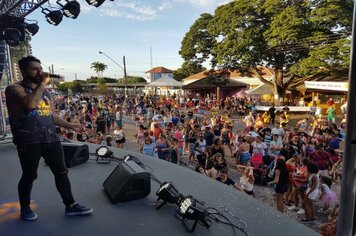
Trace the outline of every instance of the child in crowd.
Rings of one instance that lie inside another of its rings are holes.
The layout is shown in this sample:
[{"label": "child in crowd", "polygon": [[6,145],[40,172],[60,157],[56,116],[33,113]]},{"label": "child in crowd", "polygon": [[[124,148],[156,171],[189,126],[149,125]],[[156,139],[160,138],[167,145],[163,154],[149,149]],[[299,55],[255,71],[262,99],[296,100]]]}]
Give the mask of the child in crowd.
[{"label": "child in crowd", "polygon": [[323,176],[321,176],[321,182],[320,191],[321,189],[320,201],[324,204],[322,210],[322,212],[326,213],[331,205],[335,205],[338,201],[338,199],[335,192],[334,192],[330,189],[332,184],[332,180],[330,178]]},{"label": "child in crowd", "polygon": [[112,143],[112,136],[110,135],[106,135],[106,146],[107,146],[111,147],[112,146],[111,141]]}]

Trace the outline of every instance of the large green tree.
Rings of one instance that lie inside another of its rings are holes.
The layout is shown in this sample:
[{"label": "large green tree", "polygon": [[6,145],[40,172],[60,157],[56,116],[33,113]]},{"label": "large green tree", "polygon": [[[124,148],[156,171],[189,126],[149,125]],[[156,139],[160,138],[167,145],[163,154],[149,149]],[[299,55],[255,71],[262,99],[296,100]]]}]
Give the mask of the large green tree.
[{"label": "large green tree", "polygon": [[182,81],[182,79],[206,70],[207,69],[200,64],[192,61],[185,61],[182,65],[181,67],[174,71],[173,76],[174,79],[178,81]]},{"label": "large green tree", "polygon": [[[273,85],[275,95],[281,96],[285,94],[286,89],[294,88],[307,80],[319,79],[329,75],[340,73],[347,70],[349,62],[353,1],[347,0],[236,0],[219,7],[215,10],[214,15],[206,14],[201,15],[191,27],[183,39],[180,53],[185,61],[197,63],[210,62],[212,68],[218,68],[224,70],[236,69],[248,73],[254,72],[263,82]],[[272,81],[266,80],[259,66],[266,66],[274,69],[275,75]]]},{"label": "large green tree", "polygon": [[101,62],[97,61],[91,63],[91,67],[89,68],[91,68],[96,72],[98,77],[103,77],[103,72],[107,69],[107,65]]}]

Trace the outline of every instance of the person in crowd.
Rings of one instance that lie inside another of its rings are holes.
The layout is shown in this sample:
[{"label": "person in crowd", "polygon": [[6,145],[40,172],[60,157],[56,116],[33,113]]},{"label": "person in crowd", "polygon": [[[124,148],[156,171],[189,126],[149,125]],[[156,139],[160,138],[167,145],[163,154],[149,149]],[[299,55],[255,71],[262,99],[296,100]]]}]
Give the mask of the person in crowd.
[{"label": "person in crowd", "polygon": [[242,142],[239,147],[238,149],[237,156],[237,163],[243,165],[248,166],[250,163],[251,156],[250,151],[250,145],[245,137],[242,137]]},{"label": "person in crowd", "polygon": [[228,156],[232,156],[233,152],[232,149],[231,142],[233,138],[233,134],[229,127],[230,126],[226,123],[225,122],[223,129],[221,131],[221,137],[222,144],[227,146],[230,152],[230,155]]},{"label": "person in crowd", "polygon": [[119,104],[116,108],[115,119],[116,125],[117,127],[120,126],[122,127],[123,123],[122,124],[123,114],[122,108]]},{"label": "person in crowd", "polygon": [[285,136],[285,132],[282,127],[280,127],[278,123],[275,123],[275,127],[272,129],[271,134],[274,135],[278,135],[278,140],[282,141],[283,139],[284,134]]},{"label": "person in crowd", "polygon": [[101,132],[99,133],[105,134],[106,132],[106,121],[102,113],[100,112],[98,117],[96,119],[95,123],[97,128],[96,132]]},{"label": "person in crowd", "polygon": [[142,143],[141,150],[142,153],[148,156],[154,157],[155,143],[153,141],[152,137],[150,137],[148,133],[147,134],[144,138],[143,140],[144,142]]},{"label": "person in crowd", "polygon": [[197,124],[193,124],[193,128],[189,131],[188,137],[189,147],[189,158],[188,158],[190,162],[193,162],[195,159],[195,152],[194,147],[197,141],[198,135],[199,125]]},{"label": "person in crowd", "polygon": [[260,156],[262,158],[265,154],[265,150],[267,149],[267,145],[263,142],[263,138],[259,135],[255,138],[257,139],[251,144],[252,150],[252,158],[256,156]]},{"label": "person in crowd", "polygon": [[314,221],[316,216],[315,214],[315,210],[313,201],[317,200],[319,193],[319,181],[318,166],[313,162],[311,161],[307,163],[307,165],[308,187],[306,191],[306,195],[303,201],[302,205],[305,212],[305,218],[300,220],[302,221],[300,222],[307,223],[311,221]]},{"label": "person in crowd", "polygon": [[231,186],[235,188],[235,189],[239,191],[244,192],[244,190],[234,181],[229,177],[228,172],[228,168],[225,168],[221,170],[218,177],[217,176],[216,180],[229,186]]},{"label": "person in crowd", "polygon": [[195,155],[196,160],[198,160],[198,163],[203,166],[205,165],[208,155],[206,141],[205,141],[203,133],[199,133],[198,135],[198,139],[194,145],[194,149]]},{"label": "person in crowd", "polygon": [[273,158],[275,158],[279,156],[279,154],[283,147],[283,144],[281,140],[279,140],[279,138],[278,134],[273,134],[273,139],[270,143],[269,147],[268,151],[269,149],[269,155]]},{"label": "person in crowd", "polygon": [[335,123],[336,111],[336,109],[334,105],[329,105],[329,106],[326,112],[327,114],[327,119],[329,123]]},{"label": "person in crowd", "polygon": [[241,174],[240,181],[240,185],[244,192],[249,195],[255,197],[255,194],[253,190],[255,180],[253,171],[253,167],[249,166],[239,165],[237,165],[237,169],[240,174]]},{"label": "person in crowd", "polygon": [[329,176],[329,172],[328,171],[332,166],[332,161],[330,155],[321,148],[323,147],[317,146],[316,149],[317,150],[309,154],[310,160],[311,160],[317,165],[319,173],[322,176]]},{"label": "person in crowd", "polygon": [[211,129],[211,127],[212,126],[208,125],[206,126],[205,127],[204,138],[206,142],[207,145],[207,149],[208,153],[211,153],[211,150],[214,143],[214,140],[215,136]]},{"label": "person in crowd", "polygon": [[338,203],[338,199],[336,193],[331,190],[332,180],[331,178],[325,176],[321,176],[320,179],[320,189],[321,193],[319,199],[323,204],[323,206],[321,210],[322,213],[327,213],[330,207],[330,206],[334,206]]},{"label": "person in crowd", "polygon": [[32,56],[28,56],[21,59],[18,64],[23,78],[23,80],[17,83],[8,86],[5,91],[6,99],[6,103],[9,115],[10,124],[14,143],[17,147],[19,157],[22,170],[22,175],[18,185],[18,190],[21,208],[20,213],[21,219],[29,221],[37,220],[38,216],[33,211],[30,206],[31,200],[31,193],[33,182],[37,178],[37,174],[40,158],[43,157],[50,168],[55,178],[56,187],[62,198],[65,208],[65,216],[82,215],[87,215],[92,213],[93,209],[80,205],[74,200],[68,175],[68,171],[64,164],[64,152],[59,138],[56,132],[55,125],[71,129],[77,132],[84,132],[83,125],[70,123],[60,118],[54,111],[51,96],[46,87],[50,80],[49,74],[43,71],[40,60]]},{"label": "person in crowd", "polygon": [[169,151],[169,157],[168,155],[167,160],[175,164],[179,164],[181,159],[179,151],[178,140],[179,139],[173,138],[172,139],[171,145]]},{"label": "person in crowd", "polygon": [[294,194],[293,193],[293,177],[295,176],[297,169],[298,164],[299,166],[300,159],[300,155],[297,153],[295,153],[290,159],[286,161],[286,166],[288,170],[289,177],[288,178],[288,189],[284,196],[284,199],[287,206],[292,206],[292,204],[296,204],[297,200],[296,197],[299,197]]},{"label": "person in crowd", "polygon": [[[246,126],[246,128],[248,128],[252,126],[254,126],[255,120],[255,116],[254,118],[253,112],[249,112],[249,114],[245,117],[243,121],[245,122]],[[248,129],[247,131],[249,131]]]},{"label": "person in crowd", "polygon": [[155,146],[155,150],[157,153],[158,158],[162,160],[166,160],[167,158],[168,153],[168,149],[170,146],[170,145],[169,141],[168,141],[163,133],[161,133],[156,141]]},{"label": "person in crowd", "polygon": [[276,109],[273,104],[269,109],[268,112],[271,118],[270,121],[271,119],[271,124],[274,125],[275,125],[276,110]]},{"label": "person in crowd", "polygon": [[294,175],[293,176],[293,183],[292,196],[294,197],[295,203],[293,206],[287,208],[289,209],[287,210],[298,211],[297,214],[303,215],[305,212],[303,208],[299,208],[299,202],[300,204],[299,198],[299,196],[302,202],[305,198],[305,193],[307,189],[307,177],[308,179],[307,172],[307,163],[310,161],[306,158],[303,158],[300,163],[302,165],[297,165],[297,168]]},{"label": "person in crowd", "polygon": [[225,154],[221,139],[219,138],[215,138],[214,143],[211,148],[210,153],[209,152],[210,156],[212,156],[216,154],[216,153],[220,153],[222,156],[224,160],[225,158]]},{"label": "person in crowd", "polygon": [[285,209],[283,199],[284,194],[287,192],[288,188],[288,171],[284,158],[280,157],[279,157],[276,162],[275,173],[274,179],[267,184],[270,186],[274,186],[275,191],[276,195],[276,200],[277,210],[283,213]]},{"label": "person in crowd", "polygon": [[114,131],[115,140],[117,147],[118,148],[123,149],[124,147],[125,141],[126,143],[125,133],[123,131],[121,126],[117,126],[115,130]]}]

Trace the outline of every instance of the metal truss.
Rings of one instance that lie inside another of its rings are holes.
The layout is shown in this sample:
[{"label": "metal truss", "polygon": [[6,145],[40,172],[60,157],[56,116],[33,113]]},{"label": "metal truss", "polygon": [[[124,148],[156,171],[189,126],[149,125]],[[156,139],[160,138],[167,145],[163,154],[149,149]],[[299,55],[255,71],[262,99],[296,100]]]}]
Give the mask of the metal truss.
[{"label": "metal truss", "polygon": [[9,15],[18,17],[23,18],[25,17],[45,3],[49,1],[47,0],[0,0],[0,16],[3,15]]}]

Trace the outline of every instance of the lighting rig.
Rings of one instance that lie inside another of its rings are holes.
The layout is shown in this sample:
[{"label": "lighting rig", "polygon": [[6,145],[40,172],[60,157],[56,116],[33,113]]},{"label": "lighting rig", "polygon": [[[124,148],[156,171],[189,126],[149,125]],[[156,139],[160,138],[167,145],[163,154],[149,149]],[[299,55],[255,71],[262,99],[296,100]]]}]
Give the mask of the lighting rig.
[{"label": "lighting rig", "polygon": [[[9,0],[1,5],[0,6],[0,40],[5,40],[6,43],[11,46],[18,46],[20,42],[26,40],[26,34],[33,36],[38,32],[39,28],[38,23],[27,23],[25,17],[38,8],[42,8],[41,12],[45,15],[47,22],[52,25],[57,26],[62,22],[63,16],[68,18],[75,19],[79,16],[81,9],[80,3],[76,0],[57,0],[56,3],[60,7],[52,7],[52,4],[45,7],[41,7],[49,0]],[[103,4],[106,0],[86,0],[87,3],[92,6],[97,7]]]},{"label": "lighting rig", "polygon": [[[185,196],[179,193],[175,186],[170,182],[163,182],[156,193],[158,197],[157,201],[162,200],[159,206],[156,207],[156,209],[160,209],[163,206],[168,203],[175,204],[178,206],[176,212],[176,217],[183,222],[184,227],[190,232],[194,232],[198,223],[201,223],[204,227],[209,228],[211,224],[211,220],[209,218],[208,220],[209,214],[204,207],[204,203],[199,201],[195,199],[191,196]],[[193,221],[193,225],[190,229],[188,225],[189,221]]]},{"label": "lighting rig", "polygon": [[111,159],[113,159],[113,153],[109,148],[105,146],[100,146],[96,151],[96,157],[97,155],[96,162],[99,164],[107,164],[111,162]]}]

